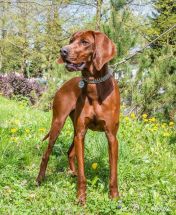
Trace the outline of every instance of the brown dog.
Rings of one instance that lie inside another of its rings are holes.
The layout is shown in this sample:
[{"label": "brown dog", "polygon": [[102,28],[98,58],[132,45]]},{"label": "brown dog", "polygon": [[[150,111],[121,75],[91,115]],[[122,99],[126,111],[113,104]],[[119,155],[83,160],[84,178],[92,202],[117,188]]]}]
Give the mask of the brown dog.
[{"label": "brown dog", "polygon": [[39,184],[45,175],[46,168],[51,151],[59,132],[63,125],[67,116],[70,115],[74,126],[74,140],[69,150],[69,165],[72,172],[76,175],[75,160],[76,155],[78,166],[78,198],[81,203],[84,203],[86,198],[86,180],[84,172],[84,138],[88,128],[97,131],[104,131],[107,137],[109,146],[110,178],[110,197],[114,198],[118,196],[117,173],[118,147],[118,142],[116,136],[119,124],[120,99],[118,86],[115,80],[110,73],[108,67],[107,63],[115,56],[116,52],[115,46],[111,40],[103,33],[92,31],[82,31],[74,34],[71,39],[69,44],[61,49],[61,59],[58,60],[59,63],[66,63],[66,68],[70,71],[81,71],[82,75],[82,78],[77,78],[69,80],[55,95],[53,107],[53,118],[50,131],[45,138],[49,137],[49,144],[47,149],[43,156],[37,181]]}]

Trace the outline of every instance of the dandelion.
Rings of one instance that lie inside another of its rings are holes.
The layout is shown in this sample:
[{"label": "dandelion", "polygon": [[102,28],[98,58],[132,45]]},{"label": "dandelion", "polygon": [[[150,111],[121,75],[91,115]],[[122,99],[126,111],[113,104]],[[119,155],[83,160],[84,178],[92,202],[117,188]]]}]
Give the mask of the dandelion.
[{"label": "dandelion", "polygon": [[157,118],[153,117],[148,120],[151,122],[155,122],[157,120],[155,119]]},{"label": "dandelion", "polygon": [[15,137],[11,137],[11,141],[15,143],[17,142],[17,138]]},{"label": "dandelion", "polygon": [[142,115],[143,119],[146,119],[148,115],[146,114],[144,114]]},{"label": "dandelion", "polygon": [[164,133],[163,134],[164,137],[169,137],[170,135],[170,133],[166,132]]},{"label": "dandelion", "polygon": [[153,131],[157,131],[158,129],[157,125],[156,127],[155,125],[153,128]]},{"label": "dandelion", "polygon": [[126,121],[129,121],[129,117],[127,115],[125,118]]},{"label": "dandelion", "polygon": [[160,126],[163,128],[164,128],[168,125],[165,123],[164,123]]},{"label": "dandelion", "polygon": [[136,117],[137,116],[133,113],[130,114],[132,115],[130,115],[132,119],[135,119]]},{"label": "dandelion", "polygon": [[27,133],[30,133],[30,130],[29,129],[25,129],[26,134]]},{"label": "dandelion", "polygon": [[92,165],[92,169],[96,170],[98,165],[97,163],[93,163]]},{"label": "dandelion", "polygon": [[16,133],[17,131],[17,129],[16,128],[12,128],[11,131],[11,133]]},{"label": "dandelion", "polygon": [[39,128],[39,131],[43,132],[47,129],[44,128]]},{"label": "dandelion", "polygon": [[170,122],[169,125],[171,127],[175,126],[174,125],[174,122]]}]

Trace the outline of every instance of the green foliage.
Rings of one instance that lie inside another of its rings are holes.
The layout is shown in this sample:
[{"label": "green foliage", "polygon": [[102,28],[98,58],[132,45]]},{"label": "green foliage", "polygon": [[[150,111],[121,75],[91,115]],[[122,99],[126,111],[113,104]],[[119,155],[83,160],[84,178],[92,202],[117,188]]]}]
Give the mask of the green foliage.
[{"label": "green foliage", "polygon": [[[139,56],[137,61],[138,65],[138,71],[136,76],[134,80],[132,80],[133,90],[131,97],[132,105],[136,106],[140,109],[140,113],[146,112],[163,116],[166,118],[175,118],[175,100],[176,96],[175,92],[176,76],[176,59],[175,61],[176,47],[174,46],[176,39],[174,30],[157,41],[147,50],[140,56]],[[155,38],[166,30],[174,24],[173,19],[175,16],[175,4],[173,0],[164,1],[156,0],[155,3],[155,16],[151,17],[151,27],[144,30],[143,33],[151,40]]]},{"label": "green foliage", "polygon": [[[68,165],[67,156],[67,152],[73,137],[73,129],[70,120],[68,120],[56,143],[50,159],[45,180],[40,187],[36,187],[35,180],[38,172],[42,154],[44,150],[47,146],[47,142],[42,143],[41,140],[50,127],[51,113],[39,111],[35,108],[26,107],[24,103],[19,103],[0,97],[0,159],[0,214],[8,214],[90,214],[176,214],[175,188],[176,180],[175,174],[176,170],[176,158],[175,131],[173,123],[168,124],[159,122],[154,118],[148,119],[146,115],[142,116],[140,121],[136,119],[134,113],[129,117],[121,116],[121,122],[118,136],[120,149],[119,154],[119,181],[120,199],[112,201],[108,198],[108,186],[109,170],[107,140],[103,134],[89,131],[86,136],[85,151],[85,168],[87,179],[87,203],[85,207],[79,206],[76,201],[76,179],[68,175],[67,170]],[[97,169],[91,165],[96,163]]]},{"label": "green foliage", "polygon": [[[153,15],[151,18],[151,27],[149,28],[148,29],[147,33],[149,38],[153,39],[157,36],[164,32],[166,30],[173,26],[175,24],[176,16],[176,4],[175,0],[164,0],[166,1],[160,0],[156,0],[154,4],[154,6],[155,12],[154,10]],[[165,36],[154,43],[155,46],[157,47],[161,47],[167,45],[175,45],[176,43],[176,34],[173,32],[171,32],[171,33]]]},{"label": "green foliage", "polygon": [[117,1],[111,1],[111,10],[110,19],[108,23],[104,23],[103,27],[104,31],[113,41],[116,45],[117,49],[117,54],[118,58],[121,58],[128,54],[129,49],[134,46],[137,38],[137,34],[132,31],[133,16],[129,9],[124,10],[120,10],[119,8],[121,4],[121,2]]},{"label": "green foliage", "polygon": [[[140,60],[140,68],[136,78],[133,84],[138,87],[134,88],[136,89],[134,101],[135,99],[139,105],[142,101],[143,107],[142,111],[153,112],[157,112],[163,115],[168,118],[170,113],[174,110],[175,106],[175,97],[176,95],[174,90],[176,81],[175,70],[176,62],[173,57],[172,50],[163,47],[160,54],[156,58],[157,52],[153,52],[149,51],[149,57],[146,53]],[[155,55],[155,59],[153,64],[150,57],[151,53]],[[141,85],[139,85],[139,80],[141,80]]]}]

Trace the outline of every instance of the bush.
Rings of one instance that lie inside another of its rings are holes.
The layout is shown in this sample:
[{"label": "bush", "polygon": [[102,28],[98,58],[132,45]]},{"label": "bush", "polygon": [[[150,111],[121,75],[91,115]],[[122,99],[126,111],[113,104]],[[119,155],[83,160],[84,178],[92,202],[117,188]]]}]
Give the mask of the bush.
[{"label": "bush", "polygon": [[45,87],[41,85],[33,78],[25,78],[22,74],[14,73],[15,72],[4,75],[0,75],[0,90],[1,94],[10,98],[14,96],[18,98],[24,97],[28,98],[31,103],[31,104],[35,104],[41,95],[45,88]]}]

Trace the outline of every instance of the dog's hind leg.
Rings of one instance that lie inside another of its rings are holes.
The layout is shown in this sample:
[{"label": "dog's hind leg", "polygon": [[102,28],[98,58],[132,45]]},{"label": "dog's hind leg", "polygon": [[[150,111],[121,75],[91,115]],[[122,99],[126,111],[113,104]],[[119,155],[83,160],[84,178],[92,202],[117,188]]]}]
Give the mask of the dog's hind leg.
[{"label": "dog's hind leg", "polygon": [[76,159],[75,150],[74,141],[73,141],[68,151],[68,157],[69,167],[69,171],[73,176],[77,176],[77,171],[75,165],[75,157]]},{"label": "dog's hind leg", "polygon": [[53,120],[51,128],[49,134],[49,143],[47,148],[43,155],[42,160],[40,166],[40,170],[38,176],[36,180],[38,184],[39,185],[45,176],[45,174],[49,158],[50,155],[52,151],[53,147],[60,132],[60,131],[62,128],[65,121],[66,120],[60,120],[56,118],[56,119]]},{"label": "dog's hind leg", "polygon": [[[74,176],[78,175],[77,174],[77,171],[75,165],[75,160],[76,156],[75,151],[74,141],[73,141],[69,149],[67,154],[68,154],[69,171],[69,173],[70,173]],[[74,119],[74,115],[75,111],[73,111],[70,113],[70,117],[72,121],[73,124]]]}]

